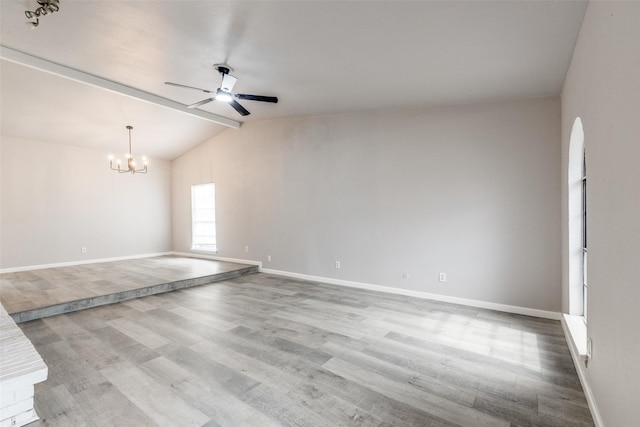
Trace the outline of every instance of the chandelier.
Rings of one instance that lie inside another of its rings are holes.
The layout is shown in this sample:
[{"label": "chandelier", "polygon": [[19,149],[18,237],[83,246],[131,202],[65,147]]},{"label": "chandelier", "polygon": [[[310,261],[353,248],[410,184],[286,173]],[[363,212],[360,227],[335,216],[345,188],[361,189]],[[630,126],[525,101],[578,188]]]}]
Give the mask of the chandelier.
[{"label": "chandelier", "polygon": [[28,23],[34,28],[39,25],[39,17],[47,15],[59,11],[59,0],[37,0],[37,3],[41,6],[33,11],[28,10],[24,12],[28,20],[35,19],[35,22],[31,21]]},{"label": "chandelier", "polygon": [[126,173],[128,172],[132,174],[139,173],[147,173],[147,161],[146,157],[142,157],[143,163],[143,167],[139,169],[136,169],[136,163],[131,153],[131,132],[133,127],[129,125],[125,126],[127,127],[129,134],[129,151],[126,156],[127,160],[127,168],[121,168],[121,161],[119,160],[116,161],[117,167],[113,167],[113,156],[109,156],[109,161],[110,169],[114,170],[120,173]]}]

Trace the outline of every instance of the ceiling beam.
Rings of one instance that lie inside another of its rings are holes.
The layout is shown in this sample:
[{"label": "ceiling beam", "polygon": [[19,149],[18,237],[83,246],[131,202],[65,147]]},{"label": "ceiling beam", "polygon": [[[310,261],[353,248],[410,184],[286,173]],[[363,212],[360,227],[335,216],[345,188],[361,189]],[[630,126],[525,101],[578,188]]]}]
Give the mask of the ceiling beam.
[{"label": "ceiling beam", "polygon": [[222,125],[237,129],[241,127],[241,122],[237,121],[215,114],[196,109],[189,109],[184,105],[169,99],[109,80],[81,71],[37,57],[28,54],[23,52],[0,45],[0,58],[48,73],[120,94],[197,117]]}]

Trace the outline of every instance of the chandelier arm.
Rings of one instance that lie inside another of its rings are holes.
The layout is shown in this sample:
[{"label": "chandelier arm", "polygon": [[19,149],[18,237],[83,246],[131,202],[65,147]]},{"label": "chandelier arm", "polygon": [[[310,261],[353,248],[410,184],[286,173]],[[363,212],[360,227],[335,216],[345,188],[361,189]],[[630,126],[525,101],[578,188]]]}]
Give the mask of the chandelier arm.
[{"label": "chandelier arm", "polygon": [[118,164],[118,167],[116,168],[113,167],[113,162],[114,161],[110,160],[110,169],[116,171],[120,172],[121,171],[120,166],[119,162]]},{"label": "chandelier arm", "polygon": [[114,168],[113,166],[113,162],[114,161],[110,160],[110,169],[116,171],[120,173],[126,173],[131,171],[128,169],[125,170],[120,168],[120,163],[117,164],[117,168]]}]

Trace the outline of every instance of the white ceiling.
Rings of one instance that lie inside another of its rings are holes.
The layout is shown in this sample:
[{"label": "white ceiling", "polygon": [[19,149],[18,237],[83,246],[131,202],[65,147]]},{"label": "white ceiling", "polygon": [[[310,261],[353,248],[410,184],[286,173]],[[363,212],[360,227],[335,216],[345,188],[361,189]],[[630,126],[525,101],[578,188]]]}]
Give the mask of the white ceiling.
[{"label": "white ceiling", "polygon": [[[215,90],[221,81],[212,64],[228,62],[238,80],[233,92],[279,96],[279,104],[240,101],[253,114],[243,118],[226,104],[210,103],[200,109],[243,122],[284,117],[461,104],[559,94],[587,5],[586,1],[288,1],[60,1],[60,11],[43,17],[35,30],[26,25],[25,9],[35,10],[36,1],[1,0],[1,45],[187,105],[208,97],[204,93],[164,85],[165,80]],[[229,128],[177,111],[68,79],[4,59],[0,61],[2,135],[117,152],[127,151],[126,124],[133,125],[134,152],[169,160]]]}]

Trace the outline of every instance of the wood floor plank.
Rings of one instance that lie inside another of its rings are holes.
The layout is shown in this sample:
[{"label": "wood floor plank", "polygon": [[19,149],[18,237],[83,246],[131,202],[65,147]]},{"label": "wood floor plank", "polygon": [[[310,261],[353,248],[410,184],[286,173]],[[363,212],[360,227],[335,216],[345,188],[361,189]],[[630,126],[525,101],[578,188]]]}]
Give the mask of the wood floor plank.
[{"label": "wood floor plank", "polygon": [[377,358],[368,354],[354,350],[329,342],[321,347],[330,354],[350,363],[395,380],[395,381],[409,384],[421,390],[434,395],[439,396],[462,405],[472,407],[477,393],[462,387],[457,387],[446,382],[432,377],[427,376],[386,361]]},{"label": "wood floor plank", "polygon": [[[294,376],[306,381],[312,381],[314,386],[340,398],[396,426],[407,426],[426,425],[450,427],[454,425],[408,405],[362,386],[354,382],[314,365],[298,356],[276,350],[269,351],[269,347],[259,343],[251,342],[234,335],[228,336],[220,335],[216,341],[225,347],[261,361]],[[201,342],[194,347],[203,346]]]},{"label": "wood floor plank", "polygon": [[181,345],[188,346],[200,341],[203,338],[197,333],[205,328],[195,322],[185,319],[171,312],[171,309],[157,308],[147,312],[143,315],[137,314],[132,317],[134,322],[152,331],[171,343],[176,343]]},{"label": "wood floor plank", "polygon": [[314,364],[321,365],[332,357],[323,351],[305,346],[289,340],[277,337],[272,337],[265,334],[260,331],[253,330],[242,326],[240,326],[229,332],[235,335],[241,336],[247,339],[287,353],[293,354],[305,359]]},{"label": "wood floor plank", "polygon": [[296,405],[294,401],[280,390],[269,386],[265,384],[261,384],[246,393],[243,400],[261,412],[278,421],[281,426],[314,427],[322,427],[328,425],[328,420],[300,405]]},{"label": "wood floor plank", "polygon": [[528,405],[524,405],[517,402],[505,400],[504,398],[489,393],[479,392],[474,403],[473,407],[481,412],[495,416],[508,421],[519,426],[531,426],[537,419],[537,407],[532,407]]},{"label": "wood floor plank", "polygon": [[296,387],[305,380],[301,378],[290,374],[274,366],[236,351],[212,341],[204,341],[190,347],[191,349],[212,359],[219,363],[244,374],[260,383],[267,383],[276,388],[285,390]]},{"label": "wood floor plank", "polygon": [[163,356],[170,360],[183,366],[191,372],[214,387],[221,387],[227,392],[237,396],[241,395],[259,384],[260,383],[241,372],[235,370],[215,361],[204,355],[186,347],[173,345],[162,349]]},{"label": "wood floor plank", "polygon": [[178,307],[169,311],[173,313],[181,316],[186,319],[200,323],[204,326],[216,329],[220,331],[226,331],[236,328],[237,324],[221,319],[209,313],[204,313],[185,307]]},{"label": "wood floor plank", "polygon": [[70,426],[89,427],[97,426],[94,422],[63,384],[39,392],[38,397],[35,401],[35,408],[41,419],[30,425],[30,427],[38,427],[42,426],[53,427],[66,427]]},{"label": "wood floor plank", "polygon": [[451,387],[469,392],[487,391],[502,396],[506,399],[513,400],[516,395],[520,400],[528,402],[530,406],[537,406],[537,395],[529,389],[518,390],[512,377],[493,376],[490,372],[486,373],[481,369],[477,369],[471,373],[456,366],[451,366],[448,362],[449,355],[445,353],[435,353],[387,339],[378,341],[376,345],[363,350],[363,353],[370,355],[421,375],[427,380],[431,386],[441,382]]},{"label": "wood floor plank", "polygon": [[102,383],[104,380],[96,369],[80,357],[66,341],[60,341],[37,347],[37,349],[42,357],[49,370],[49,376],[47,381],[38,386],[42,389],[64,385],[67,390],[71,392],[77,392],[94,385]]},{"label": "wood floor plank", "polygon": [[534,394],[552,399],[556,399],[570,402],[575,405],[581,406],[588,409],[588,405],[586,399],[582,390],[577,390],[564,387],[538,380],[522,377],[517,377],[516,386],[517,389],[530,394]]},{"label": "wood floor plank", "polygon": [[320,415],[327,420],[328,425],[349,425],[367,427],[388,427],[392,426],[376,416],[367,412],[352,404],[315,386],[312,382],[307,382],[291,389],[287,395],[298,404]]},{"label": "wood floor plank", "polygon": [[[274,314],[275,317],[290,321],[304,324],[308,326],[320,328],[338,334],[347,336],[356,339],[361,339],[365,337],[366,333],[362,331],[359,324],[357,326],[332,319],[326,316],[321,313],[317,313],[306,315],[302,313],[291,313],[282,311]],[[381,331],[379,335],[384,335],[385,331]]]},{"label": "wood floor plank", "polygon": [[498,381],[505,384],[514,385],[517,377],[516,375],[499,367],[483,364],[487,359],[476,353],[426,340],[403,335],[395,332],[391,332],[384,338],[414,347],[422,351],[430,354],[436,359],[446,355],[443,365],[459,370],[470,376],[479,380]]},{"label": "wood floor plank", "polygon": [[254,409],[221,387],[214,387],[211,383],[204,380],[198,376],[197,372],[192,372],[188,369],[164,357],[158,357],[141,365],[141,369],[157,381],[174,391],[178,396],[192,406],[208,416],[219,426],[234,426],[243,424],[258,413]]},{"label": "wood floor plank", "polygon": [[44,320],[41,319],[26,323],[22,328],[23,332],[28,333],[31,341],[34,345],[44,345],[62,340],[61,336],[54,331],[49,326]]},{"label": "wood floor plank", "polygon": [[256,412],[250,416],[247,420],[229,427],[254,427],[258,426],[263,427],[280,427],[281,423],[276,420],[269,417],[261,412]]},{"label": "wood floor plank", "polygon": [[93,336],[102,342],[106,346],[120,357],[133,363],[141,363],[159,356],[160,354],[155,350],[147,347],[112,327],[107,325],[102,328],[92,331]]},{"label": "wood floor plank", "polygon": [[592,426],[592,419],[589,410],[579,405],[576,405],[567,401],[558,399],[552,399],[542,395],[539,399],[538,413],[545,417],[549,416],[563,421],[567,427],[587,427]]},{"label": "wood floor plank", "polygon": [[141,410],[122,394],[118,388],[109,382],[104,382],[74,394],[74,398],[80,405],[95,424],[100,427],[107,427],[131,425],[140,426],[155,426],[156,424],[153,420],[144,414]]},{"label": "wood floor plank", "polygon": [[156,349],[171,343],[171,341],[141,325],[131,320],[124,318],[119,318],[105,322],[108,324],[134,340],[147,347],[152,349]]},{"label": "wood floor plank", "polygon": [[414,387],[405,387],[401,383],[337,358],[333,358],[322,366],[338,375],[349,378],[374,390],[403,401],[417,409],[422,409],[442,419],[463,427],[510,427],[510,422],[483,413],[468,407],[437,396]]},{"label": "wood floor plank", "polygon": [[100,372],[143,412],[158,425],[170,427],[177,426],[200,426],[209,421],[210,418],[181,399],[177,395],[154,380],[137,367],[127,362],[122,363],[102,369]]}]

